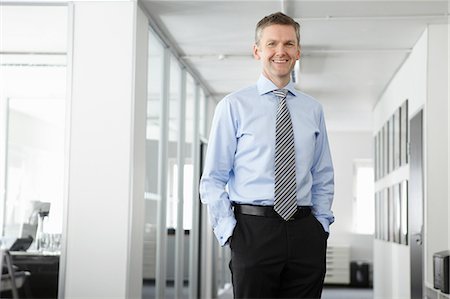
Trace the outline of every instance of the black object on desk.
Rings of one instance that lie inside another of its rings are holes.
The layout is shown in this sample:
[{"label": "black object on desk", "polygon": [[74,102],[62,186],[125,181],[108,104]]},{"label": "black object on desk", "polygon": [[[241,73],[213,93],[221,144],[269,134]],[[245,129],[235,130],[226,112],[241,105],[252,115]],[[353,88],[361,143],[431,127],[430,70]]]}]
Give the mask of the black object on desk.
[{"label": "black object on desk", "polygon": [[11,252],[13,264],[23,271],[27,271],[31,274],[28,278],[28,285],[32,298],[57,298],[58,294],[58,285],[59,265],[60,255],[48,255],[39,253],[17,252]]},{"label": "black object on desk", "polygon": [[31,236],[27,238],[18,238],[11,246],[9,250],[10,251],[26,251],[31,245],[33,241],[33,239]]}]

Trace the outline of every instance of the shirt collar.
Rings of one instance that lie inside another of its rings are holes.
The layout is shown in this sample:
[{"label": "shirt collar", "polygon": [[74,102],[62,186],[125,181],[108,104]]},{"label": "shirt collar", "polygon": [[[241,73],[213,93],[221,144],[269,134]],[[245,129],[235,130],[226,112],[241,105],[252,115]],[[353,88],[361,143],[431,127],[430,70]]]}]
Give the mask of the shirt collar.
[{"label": "shirt collar", "polygon": [[[262,74],[261,74],[258,81],[257,82],[257,87],[259,94],[259,95],[263,95],[273,91],[274,90],[279,89],[273,82],[268,79]],[[290,82],[282,89],[287,89],[292,95],[297,96],[298,96],[298,91],[294,88],[294,83],[291,79]]]}]

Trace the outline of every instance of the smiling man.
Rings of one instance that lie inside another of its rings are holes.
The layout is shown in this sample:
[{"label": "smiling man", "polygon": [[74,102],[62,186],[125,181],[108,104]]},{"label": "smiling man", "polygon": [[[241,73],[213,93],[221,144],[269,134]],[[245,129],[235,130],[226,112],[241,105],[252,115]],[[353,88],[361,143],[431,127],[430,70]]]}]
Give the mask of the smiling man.
[{"label": "smiling man", "polygon": [[335,220],[331,208],[334,191],[334,180],[333,169],[322,107],[315,99],[295,89],[290,77],[295,64],[300,57],[300,25],[291,18],[281,13],[276,13],[265,17],[257,24],[253,52],[254,58],[262,62],[262,73],[256,84],[228,95],[216,106],[200,188],[202,202],[208,205],[211,223],[215,234],[221,246],[229,244],[231,248],[231,267],[234,298],[320,298],[326,269],[326,250],[329,226]]}]

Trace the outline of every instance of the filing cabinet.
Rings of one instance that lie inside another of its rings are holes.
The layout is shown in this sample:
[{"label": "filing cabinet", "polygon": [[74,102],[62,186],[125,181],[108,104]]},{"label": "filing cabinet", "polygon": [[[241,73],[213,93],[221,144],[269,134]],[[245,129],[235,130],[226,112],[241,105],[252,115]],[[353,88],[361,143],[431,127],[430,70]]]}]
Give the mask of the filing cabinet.
[{"label": "filing cabinet", "polygon": [[328,246],[326,255],[327,261],[326,269],[325,284],[350,284],[350,246]]}]

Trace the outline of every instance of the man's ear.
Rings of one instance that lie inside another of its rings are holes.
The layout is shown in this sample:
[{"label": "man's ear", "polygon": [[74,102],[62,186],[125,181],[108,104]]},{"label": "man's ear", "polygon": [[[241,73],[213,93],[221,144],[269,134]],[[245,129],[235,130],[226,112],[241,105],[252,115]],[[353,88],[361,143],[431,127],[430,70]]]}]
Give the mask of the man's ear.
[{"label": "man's ear", "polygon": [[253,49],[253,56],[256,60],[260,60],[261,58],[259,54],[259,50],[257,44],[254,44]]},{"label": "man's ear", "polygon": [[296,60],[299,60],[301,56],[301,45],[300,47],[299,45],[298,50],[296,57]]}]

